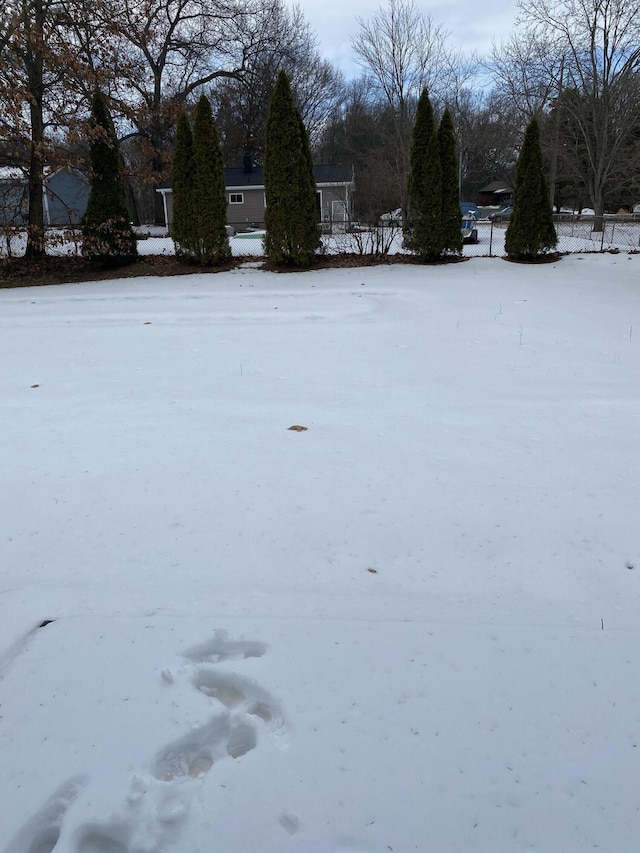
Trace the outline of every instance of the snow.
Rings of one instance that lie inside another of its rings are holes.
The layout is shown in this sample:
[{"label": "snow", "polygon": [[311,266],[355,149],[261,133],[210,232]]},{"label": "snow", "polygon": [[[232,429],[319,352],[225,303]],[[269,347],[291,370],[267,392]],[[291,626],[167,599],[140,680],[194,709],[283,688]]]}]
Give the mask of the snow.
[{"label": "snow", "polygon": [[[583,253],[607,251],[637,252],[640,242],[640,224],[626,217],[610,217],[605,220],[603,231],[594,232],[592,219],[560,221],[555,224],[559,242],[557,248],[560,253]],[[327,254],[348,253],[368,255],[381,253],[404,254],[402,229],[384,226],[373,230],[356,230],[346,233],[326,234],[322,236],[322,251]],[[493,223],[487,220],[480,220],[476,223],[479,239],[477,244],[464,244],[463,257],[502,257],[505,253],[504,246],[507,222]],[[139,237],[138,250],[140,255],[172,256],[175,250],[173,241],[166,233],[166,228],[154,226],[142,226],[135,229]],[[244,234],[239,234],[229,240],[232,255],[237,258],[260,257],[264,255],[263,242],[264,231],[256,231]],[[47,250],[51,255],[64,254],[79,255],[81,251],[80,236],[78,231],[76,241],[70,239],[70,231],[52,228],[47,231],[48,243]],[[0,241],[0,257],[7,255],[7,240],[13,256],[18,257],[25,253],[26,233],[17,233]]]},{"label": "snow", "polygon": [[212,853],[375,853],[417,851],[635,851],[640,827],[637,786],[640,757],[640,572],[639,489],[640,257],[605,254],[567,257],[552,265],[515,266],[497,258],[437,267],[399,265],[275,275],[246,264],[233,272],[0,291],[3,488],[0,499],[0,777],[2,853]]}]

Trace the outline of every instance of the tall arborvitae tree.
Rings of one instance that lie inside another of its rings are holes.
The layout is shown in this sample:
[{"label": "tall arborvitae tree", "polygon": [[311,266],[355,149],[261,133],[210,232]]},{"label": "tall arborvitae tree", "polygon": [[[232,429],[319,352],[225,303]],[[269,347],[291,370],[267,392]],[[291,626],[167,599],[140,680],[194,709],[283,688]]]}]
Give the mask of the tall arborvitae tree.
[{"label": "tall arborvitae tree", "polygon": [[439,260],[444,250],[442,227],[442,171],[440,159],[440,147],[431,103],[426,89],[424,89],[418,102],[415,121],[412,134],[410,154],[410,169],[408,181],[408,220],[404,232],[405,246],[414,252],[425,262]]},{"label": "tall arborvitae tree", "polygon": [[442,241],[444,253],[460,254],[462,249],[461,212],[459,202],[459,177],[456,138],[450,112],[446,107],[439,126],[438,133],[442,174]]},{"label": "tall arborvitae tree", "polygon": [[516,167],[516,176],[514,192],[514,208],[507,230],[505,240],[505,250],[508,256],[514,259],[530,260],[546,253],[557,246],[557,236],[553,221],[553,215],[548,186],[544,171],[538,122],[535,116],[528,125]]},{"label": "tall arborvitae tree", "polygon": [[92,115],[90,128],[90,191],[87,208],[83,221],[83,240],[82,251],[84,256],[106,266],[116,266],[129,263],[137,258],[137,242],[131,226],[127,207],[122,158],[109,109],[101,90],[95,89],[92,99]]},{"label": "tall arborvitae tree", "polygon": [[193,131],[193,169],[192,202],[194,225],[194,260],[203,265],[215,265],[227,261],[231,256],[231,252],[226,227],[226,214],[227,210],[223,164],[219,137],[208,99],[203,94],[197,103]]},{"label": "tall arborvitae tree", "polygon": [[313,164],[308,136],[292,96],[289,80],[285,72],[280,71],[270,105],[266,128],[265,143],[264,176],[266,202],[264,247],[266,253],[271,262],[307,266],[311,263],[320,244],[318,223],[319,217],[317,206]]},{"label": "tall arborvitae tree", "polygon": [[196,211],[193,203],[194,189],[194,172],[193,139],[191,128],[186,114],[183,110],[178,121],[172,171],[172,188],[173,216],[171,230],[176,256],[187,261],[194,261],[197,256],[196,250],[197,242],[196,234],[197,230]]}]

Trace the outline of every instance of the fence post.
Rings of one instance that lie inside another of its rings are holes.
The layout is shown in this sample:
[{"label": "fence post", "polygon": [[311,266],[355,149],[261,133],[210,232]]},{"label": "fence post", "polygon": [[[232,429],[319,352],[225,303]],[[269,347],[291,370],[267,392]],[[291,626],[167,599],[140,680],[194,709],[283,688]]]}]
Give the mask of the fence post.
[{"label": "fence post", "polygon": [[492,246],[493,230],[494,224],[493,220],[491,220],[490,225],[490,234],[489,253],[489,257],[493,257],[492,252]]}]

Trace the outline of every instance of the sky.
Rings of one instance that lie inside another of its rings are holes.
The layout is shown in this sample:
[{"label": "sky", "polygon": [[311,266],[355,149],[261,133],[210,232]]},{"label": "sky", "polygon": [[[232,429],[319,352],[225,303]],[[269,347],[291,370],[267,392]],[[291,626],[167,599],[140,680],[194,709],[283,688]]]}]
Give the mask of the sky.
[{"label": "sky", "polygon": [[[451,35],[451,46],[460,48],[467,52],[488,53],[494,40],[507,36],[512,27],[516,12],[516,0],[486,0],[481,4],[453,0],[448,3],[417,3],[418,8],[431,17],[435,23],[441,23]],[[319,37],[321,50],[324,56],[339,66],[348,77],[358,76],[359,70],[353,59],[351,39],[358,29],[357,18],[368,19],[381,5],[386,6],[385,0],[297,0],[306,18]]]}]

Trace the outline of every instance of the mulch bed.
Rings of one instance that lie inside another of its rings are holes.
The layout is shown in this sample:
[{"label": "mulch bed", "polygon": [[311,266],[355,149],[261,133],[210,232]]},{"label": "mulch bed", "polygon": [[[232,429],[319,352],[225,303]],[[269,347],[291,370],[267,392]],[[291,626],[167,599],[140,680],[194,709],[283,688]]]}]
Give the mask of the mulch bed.
[{"label": "mulch bed", "polygon": [[[0,288],[7,288],[61,284],[149,276],[170,276],[214,270],[205,270],[201,267],[182,263],[170,256],[144,256],[134,263],[123,266],[104,268],[91,263],[80,257],[69,257],[49,256],[43,259],[31,260],[20,258],[0,261]],[[230,269],[238,265],[235,258],[233,263],[216,269],[215,271]]]},{"label": "mulch bed", "polygon": [[[104,268],[91,263],[81,257],[49,256],[43,259],[31,259],[17,258],[0,260],[0,288],[9,288],[51,285],[150,276],[173,276],[197,273],[215,273],[231,270],[249,262],[259,265],[257,269],[286,273],[305,271],[299,267],[273,264],[259,256],[234,257],[229,263],[218,267],[203,267],[180,262],[174,256],[150,255],[142,257],[134,263],[125,266]],[[419,258],[409,255],[363,255],[345,254],[320,255],[308,270],[367,267],[375,265],[408,264],[420,264]],[[464,257],[446,260],[433,265],[461,262],[469,259]]]}]

